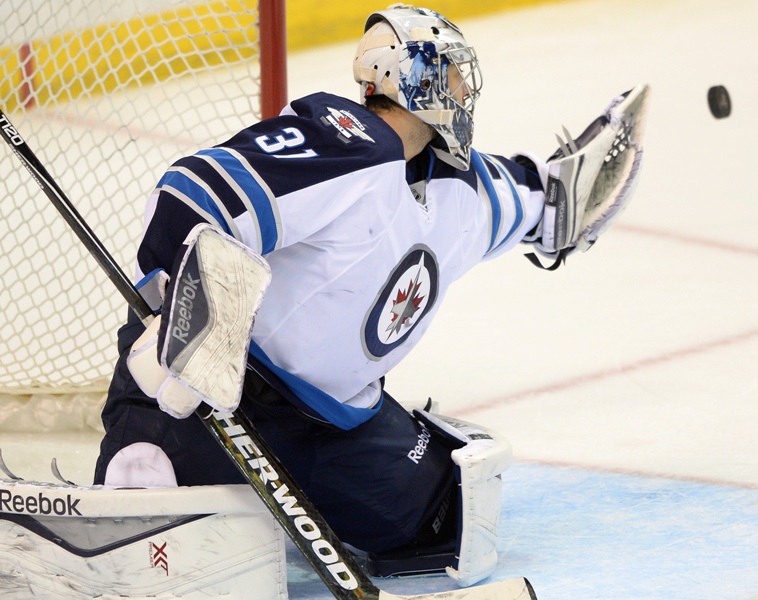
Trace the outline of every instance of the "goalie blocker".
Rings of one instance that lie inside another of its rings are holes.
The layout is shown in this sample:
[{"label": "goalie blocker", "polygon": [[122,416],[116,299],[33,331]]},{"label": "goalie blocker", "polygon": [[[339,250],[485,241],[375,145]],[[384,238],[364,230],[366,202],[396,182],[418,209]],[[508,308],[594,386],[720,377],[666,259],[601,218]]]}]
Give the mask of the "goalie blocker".
[{"label": "goalie blocker", "polygon": [[271,279],[270,269],[265,259],[237,240],[208,224],[198,224],[188,235],[172,269],[172,275],[166,287],[166,274],[161,271],[153,272],[141,285],[143,295],[155,304],[163,303],[162,314],[155,318],[133,345],[127,364],[136,382],[145,394],[156,399],[162,410],[177,418],[187,418],[203,401],[219,411],[233,411],[239,405],[255,315]]}]

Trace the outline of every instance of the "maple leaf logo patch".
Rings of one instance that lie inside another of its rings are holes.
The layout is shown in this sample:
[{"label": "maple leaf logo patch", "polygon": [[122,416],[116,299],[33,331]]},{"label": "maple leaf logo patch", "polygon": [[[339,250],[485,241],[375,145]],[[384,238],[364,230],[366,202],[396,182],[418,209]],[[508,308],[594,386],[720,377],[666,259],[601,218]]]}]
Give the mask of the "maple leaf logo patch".
[{"label": "maple leaf logo patch", "polygon": [[350,143],[353,138],[359,138],[369,142],[375,143],[374,139],[369,136],[366,132],[366,127],[350,112],[346,110],[340,110],[329,107],[326,108],[329,114],[321,117],[321,121],[326,125],[334,127],[338,132],[339,139],[346,143]]},{"label": "maple leaf logo patch", "polygon": [[416,279],[410,283],[406,291],[401,290],[397,292],[397,297],[393,302],[393,307],[391,310],[391,322],[388,327],[388,331],[393,332],[399,332],[403,326],[409,326],[415,314],[419,309],[425,296],[419,296],[418,291],[421,285],[418,281],[418,273]]}]

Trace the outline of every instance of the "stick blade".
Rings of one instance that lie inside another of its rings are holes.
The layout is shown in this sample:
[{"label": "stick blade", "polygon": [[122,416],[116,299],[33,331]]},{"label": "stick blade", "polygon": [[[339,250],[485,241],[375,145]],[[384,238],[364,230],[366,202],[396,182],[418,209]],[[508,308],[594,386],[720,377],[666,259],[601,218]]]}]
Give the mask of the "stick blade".
[{"label": "stick blade", "polygon": [[450,591],[416,595],[394,595],[381,590],[378,600],[537,600],[537,596],[528,580],[524,578],[515,578],[474,587]]}]

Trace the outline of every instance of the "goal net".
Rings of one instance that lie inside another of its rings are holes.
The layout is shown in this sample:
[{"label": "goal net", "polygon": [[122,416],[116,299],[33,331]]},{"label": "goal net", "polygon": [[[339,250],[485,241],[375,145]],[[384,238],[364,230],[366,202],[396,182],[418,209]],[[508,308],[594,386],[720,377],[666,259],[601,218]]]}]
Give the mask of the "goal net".
[{"label": "goal net", "polygon": [[[142,213],[147,196],[169,163],[204,146],[216,144],[261,118],[262,91],[281,95],[281,85],[260,69],[262,44],[285,44],[284,36],[262,30],[270,5],[279,10],[284,2],[248,0],[11,0],[0,3],[0,106],[108,250],[127,273],[132,272],[142,227]],[[0,149],[0,274],[0,426],[25,403],[45,401],[86,411],[76,399],[99,403],[104,398],[116,357],[116,331],[126,318],[128,306],[7,146]]]}]

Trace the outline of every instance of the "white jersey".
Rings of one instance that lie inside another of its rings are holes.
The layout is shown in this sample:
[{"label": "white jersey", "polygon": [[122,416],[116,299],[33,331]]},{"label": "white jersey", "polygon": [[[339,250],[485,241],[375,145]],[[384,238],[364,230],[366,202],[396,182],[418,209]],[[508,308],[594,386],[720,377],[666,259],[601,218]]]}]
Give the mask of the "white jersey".
[{"label": "white jersey", "polygon": [[472,152],[472,168],[466,173],[440,161],[429,148],[407,164],[399,136],[380,118],[354,102],[327,94],[316,94],[290,103],[279,117],[253,125],[222,144],[177,161],[164,175],[148,203],[145,232],[138,254],[139,275],[161,268],[170,271],[177,251],[188,231],[199,221],[212,222],[267,258],[274,276],[254,323],[252,356],[276,372],[304,403],[338,426],[349,429],[370,417],[380,395],[379,380],[405,357],[426,332],[449,286],[480,261],[514,247],[541,219],[544,198],[535,176],[505,158]]}]

